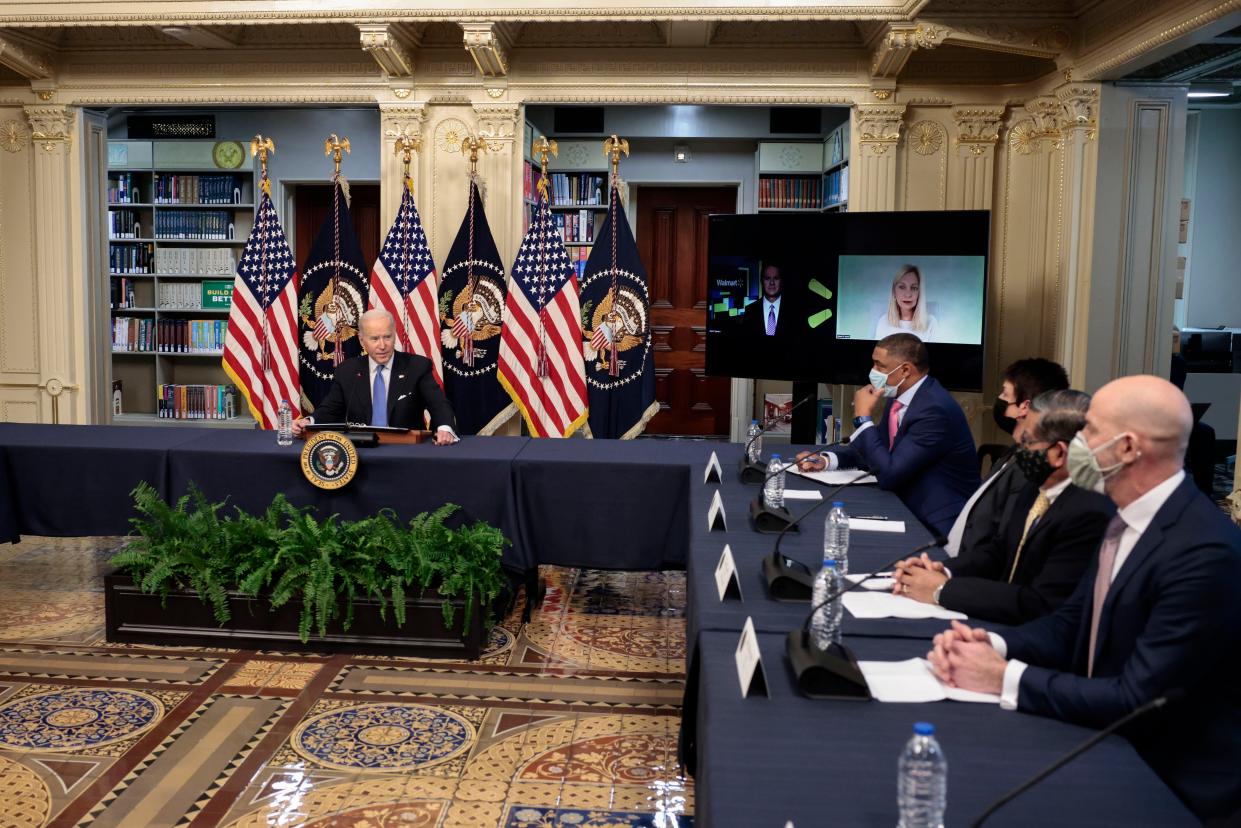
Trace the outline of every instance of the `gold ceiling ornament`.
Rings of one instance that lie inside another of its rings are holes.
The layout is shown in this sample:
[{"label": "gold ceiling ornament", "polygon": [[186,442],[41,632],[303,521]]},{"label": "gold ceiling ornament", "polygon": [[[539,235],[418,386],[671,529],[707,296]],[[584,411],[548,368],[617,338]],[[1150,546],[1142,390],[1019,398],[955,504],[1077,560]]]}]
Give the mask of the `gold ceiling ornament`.
[{"label": "gold ceiling ornament", "polygon": [[51,90],[42,90],[37,92],[37,95],[40,100],[45,102],[53,100],[52,99],[55,93]]},{"label": "gold ceiling ornament", "polygon": [[909,139],[912,147],[919,155],[928,156],[937,153],[943,145],[945,134],[943,127],[934,121],[924,120],[913,125],[909,132]]},{"label": "gold ceiling ornament", "polygon": [[331,156],[334,164],[334,174],[339,177],[343,154],[351,154],[350,143],[349,138],[339,139],[336,133],[332,133],[325,141],[325,156]]},{"label": "gold ceiling ornament", "polygon": [[22,150],[26,144],[28,136],[28,132],[23,124],[16,120],[9,120],[0,125],[0,147],[10,153],[16,153]]},{"label": "gold ceiling ornament", "polygon": [[393,90],[394,96],[401,100],[404,100],[408,98],[412,92],[412,90],[408,88],[397,88]]},{"label": "gold ceiling ornament", "polygon": [[880,101],[887,101],[892,97],[893,91],[888,89],[872,89],[871,92],[876,99]]}]

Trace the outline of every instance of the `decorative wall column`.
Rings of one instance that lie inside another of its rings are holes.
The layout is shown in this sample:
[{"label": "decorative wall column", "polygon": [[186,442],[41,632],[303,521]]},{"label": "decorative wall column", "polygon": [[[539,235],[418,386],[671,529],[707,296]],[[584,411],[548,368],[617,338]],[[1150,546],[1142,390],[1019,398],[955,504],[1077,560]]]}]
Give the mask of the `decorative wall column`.
[{"label": "decorative wall column", "polygon": [[955,140],[956,156],[960,171],[956,184],[949,192],[949,209],[988,210],[992,208],[994,185],[995,151],[1006,108],[998,105],[963,105],[952,108],[952,116],[957,128]]},{"label": "decorative wall column", "polygon": [[853,108],[851,131],[854,145],[851,149],[849,211],[889,211],[897,209],[897,155],[896,148],[901,136],[902,121],[907,107],[903,104],[859,104]]},{"label": "decorative wall column", "polygon": [[475,103],[473,107],[477,122],[477,133],[487,141],[488,151],[479,160],[479,176],[486,183],[484,204],[500,256],[506,267],[514,260],[520,239],[524,211],[520,208],[523,176],[522,164],[523,154],[521,131],[519,129],[520,107],[517,103]]},{"label": "decorative wall column", "polygon": [[1075,387],[1083,387],[1085,380],[1085,349],[1074,346],[1087,341],[1089,315],[1086,311],[1090,293],[1090,264],[1093,244],[1096,189],[1099,84],[1066,84],[1055,91],[1062,108],[1059,121],[1063,154],[1063,177],[1062,220],[1059,270],[1063,280],[1060,308],[1062,323],[1057,329],[1056,357],[1066,368]]},{"label": "decorative wall column", "polygon": [[33,279],[37,286],[38,350],[39,383],[45,394],[40,403],[40,421],[83,422],[86,413],[82,390],[87,312],[82,276],[75,267],[74,251],[82,243],[81,208],[77,195],[82,180],[78,156],[73,150],[73,138],[78,125],[78,108],[56,105],[24,106],[30,129],[33,170],[34,265]]},{"label": "decorative wall column", "polygon": [[381,232],[385,233],[394,220],[400,205],[403,170],[403,162],[395,153],[395,142],[401,136],[421,138],[423,145],[422,151],[414,155],[410,170],[415,182],[415,200],[420,206],[428,192],[424,183],[424,159],[428,152],[428,137],[422,133],[427,114],[427,106],[423,103],[380,103],[380,183],[381,189],[380,204]]}]

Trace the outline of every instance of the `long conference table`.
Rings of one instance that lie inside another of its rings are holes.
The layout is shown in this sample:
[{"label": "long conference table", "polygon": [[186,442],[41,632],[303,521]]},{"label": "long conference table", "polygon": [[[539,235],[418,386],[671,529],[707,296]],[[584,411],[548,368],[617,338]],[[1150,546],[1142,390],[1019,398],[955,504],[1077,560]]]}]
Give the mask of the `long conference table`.
[{"label": "long conference table", "polygon": [[[143,480],[167,499],[176,499],[194,483],[208,498],[259,511],[280,491],[293,503],[350,520],[389,507],[405,518],[453,501],[468,518],[492,522],[513,542],[503,563],[517,573],[542,564],[611,569],[686,569],[687,675],[681,758],[695,773],[695,824],[709,828],[797,825],[890,826],[896,824],[895,762],[915,720],[933,721],[949,761],[949,824],[965,824],[997,797],[1091,735],[1091,730],[984,704],[901,704],[808,700],[797,692],[784,650],[784,633],[801,625],[809,606],[768,598],[759,565],[774,539],[753,531],[746,513],[759,488],[736,481],[740,445],[686,441],[553,441],[511,437],[467,438],[455,446],[401,445],[362,450],[359,475],[344,491],[324,492],[304,481],[296,461],[300,446],[278,447],[270,432],[154,427],[0,425],[0,541],[17,541],[19,534],[66,536],[126,534],[133,511],[129,492]],[[1193,825],[1198,823],[1123,738],[1111,737],[1048,780],[1045,787],[1005,807],[989,825]],[[850,571],[869,572],[932,537],[897,498],[874,487],[855,485],[837,495],[853,515],[880,515],[905,522],[905,533],[852,532]],[[942,620],[855,620],[845,614],[845,639],[861,659],[898,660],[923,655]],[[747,617],[755,626],[767,679],[767,696],[741,697],[733,653]],[[812,568],[820,562],[824,508],[783,539],[782,552]],[[725,543],[736,560],[742,597],[720,599],[713,574]],[[725,507],[727,530],[712,530],[707,523],[708,506],[717,490]],[[704,483],[704,465],[713,450],[722,462],[723,481]],[[798,515],[820,501],[799,501],[789,505]],[[814,489],[791,477],[789,488]]]}]

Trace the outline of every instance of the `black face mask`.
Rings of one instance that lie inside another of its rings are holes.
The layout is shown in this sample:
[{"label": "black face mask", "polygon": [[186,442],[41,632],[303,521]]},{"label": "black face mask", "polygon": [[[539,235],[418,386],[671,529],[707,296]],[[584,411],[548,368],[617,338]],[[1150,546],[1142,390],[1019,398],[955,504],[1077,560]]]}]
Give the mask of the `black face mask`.
[{"label": "black face mask", "polygon": [[1017,447],[1014,457],[1015,462],[1026,479],[1040,487],[1055,470],[1048,460],[1046,450],[1039,451],[1028,449],[1024,447]]},{"label": "black face mask", "polygon": [[1005,412],[1009,404],[1004,400],[997,398],[993,407],[993,417],[996,424],[1001,430],[1010,435],[1014,433],[1017,422],[1017,419],[1006,416]]}]

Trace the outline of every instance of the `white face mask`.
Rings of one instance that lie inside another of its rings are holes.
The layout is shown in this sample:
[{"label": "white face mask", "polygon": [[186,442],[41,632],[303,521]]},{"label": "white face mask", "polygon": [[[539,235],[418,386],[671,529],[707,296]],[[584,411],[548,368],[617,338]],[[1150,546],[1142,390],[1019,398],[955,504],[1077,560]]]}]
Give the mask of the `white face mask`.
[{"label": "white face mask", "polygon": [[895,386],[888,385],[888,378],[902,366],[898,366],[886,374],[873,367],[869,374],[869,382],[886,398],[891,398],[897,396],[899,385]]},{"label": "white face mask", "polygon": [[1125,431],[1105,441],[1094,448],[1090,448],[1083,434],[1079,432],[1074,437],[1069,446],[1067,462],[1070,481],[1079,487],[1103,493],[1104,482],[1124,466],[1123,462],[1114,463],[1106,468],[1102,468],[1097,457],[1098,452],[1110,446],[1129,433]]}]

